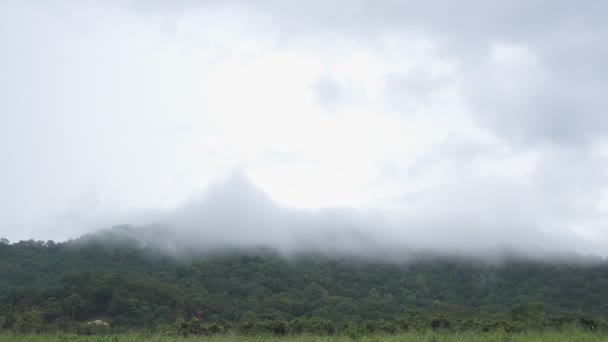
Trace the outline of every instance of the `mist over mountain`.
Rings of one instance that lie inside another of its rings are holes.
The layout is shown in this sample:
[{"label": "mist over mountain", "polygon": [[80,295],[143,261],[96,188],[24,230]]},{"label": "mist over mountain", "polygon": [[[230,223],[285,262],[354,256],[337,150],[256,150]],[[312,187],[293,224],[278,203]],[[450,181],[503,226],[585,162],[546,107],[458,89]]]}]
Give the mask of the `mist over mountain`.
[{"label": "mist over mountain", "polygon": [[0,1],[0,339],[29,333],[92,334],[91,320],[109,319],[102,333],[140,333],[211,334],[227,332],[248,335],[346,334],[355,339],[367,334],[421,331],[431,340],[441,331],[503,334],[526,332],[584,330],[599,338],[608,336],[608,87],[608,2],[515,0],[511,1],[230,0]]},{"label": "mist over mountain", "polygon": [[[165,255],[181,258],[221,253],[225,251],[254,251],[259,248],[267,248],[285,257],[304,255],[362,259],[401,263],[425,259],[457,257],[466,260],[490,262],[501,262],[505,260],[529,260],[567,262],[598,261],[600,256],[578,251],[575,240],[570,240],[570,244],[563,243],[563,249],[556,248],[559,241],[535,229],[518,232],[506,222],[482,227],[470,217],[463,217],[461,221],[455,220],[448,224],[437,224],[432,217],[418,215],[410,217],[399,216],[388,211],[351,208],[341,208],[310,210],[293,209],[277,203],[259,188],[242,172],[235,172],[229,177],[213,185],[204,193],[187,201],[180,207],[150,215],[158,221],[147,225],[125,225],[94,232],[81,238],[81,242],[97,240],[130,245],[137,248],[146,248]],[[468,229],[465,224],[476,224],[478,229]]]}]

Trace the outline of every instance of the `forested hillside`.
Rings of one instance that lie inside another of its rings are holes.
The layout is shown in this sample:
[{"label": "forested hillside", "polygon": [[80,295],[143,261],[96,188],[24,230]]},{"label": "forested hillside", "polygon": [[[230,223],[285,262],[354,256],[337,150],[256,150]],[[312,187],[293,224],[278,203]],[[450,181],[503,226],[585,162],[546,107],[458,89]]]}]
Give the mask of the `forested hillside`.
[{"label": "forested hillside", "polygon": [[108,322],[113,329],[180,330],[193,332],[211,330],[267,331],[277,333],[306,331],[328,333],[354,326],[371,331],[382,329],[388,332],[407,329],[520,329],[574,324],[596,329],[603,325],[603,317],[608,314],[608,264],[603,262],[590,264],[511,261],[493,265],[455,259],[419,259],[405,263],[390,263],[338,258],[304,256],[284,258],[267,249],[208,254],[176,259],[149,248],[133,247],[132,241],[112,242],[89,237],[64,243],[25,241],[11,244],[5,240],[0,244],[0,328],[20,331],[66,330],[99,318]]}]

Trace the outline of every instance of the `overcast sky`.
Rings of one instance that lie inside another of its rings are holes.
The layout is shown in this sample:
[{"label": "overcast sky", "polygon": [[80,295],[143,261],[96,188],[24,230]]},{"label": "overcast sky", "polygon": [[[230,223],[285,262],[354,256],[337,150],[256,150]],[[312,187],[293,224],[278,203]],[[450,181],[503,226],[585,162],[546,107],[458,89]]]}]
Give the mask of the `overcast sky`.
[{"label": "overcast sky", "polygon": [[[64,240],[109,225],[125,223],[143,224],[177,217],[188,208],[199,213],[183,215],[207,223],[202,229],[214,230],[201,215],[206,188],[231,194],[224,203],[228,218],[256,208],[250,201],[230,207],[241,195],[262,190],[274,213],[290,212],[289,229],[323,232],[348,225],[400,246],[416,239],[442,248],[489,249],[500,246],[533,250],[542,248],[608,255],[608,112],[608,42],[607,4],[602,1],[295,1],[1,1],[0,9],[0,238]],[[337,213],[339,218],[297,221],[300,214]],[[250,228],[264,237],[268,224]],[[244,221],[229,221],[237,233]]]}]

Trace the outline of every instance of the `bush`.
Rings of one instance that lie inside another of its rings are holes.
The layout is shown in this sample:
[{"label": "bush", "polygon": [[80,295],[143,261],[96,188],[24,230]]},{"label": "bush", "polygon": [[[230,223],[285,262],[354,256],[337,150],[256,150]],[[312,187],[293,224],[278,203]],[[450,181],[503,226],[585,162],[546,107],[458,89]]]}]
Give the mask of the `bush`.
[{"label": "bush", "polygon": [[397,328],[396,324],[390,321],[387,321],[381,320],[378,327],[379,331],[380,331],[386,334],[395,334],[397,330]]},{"label": "bush", "polygon": [[440,330],[449,330],[451,327],[451,322],[447,319],[445,315],[438,315],[431,318],[430,323],[431,328],[435,331]]}]

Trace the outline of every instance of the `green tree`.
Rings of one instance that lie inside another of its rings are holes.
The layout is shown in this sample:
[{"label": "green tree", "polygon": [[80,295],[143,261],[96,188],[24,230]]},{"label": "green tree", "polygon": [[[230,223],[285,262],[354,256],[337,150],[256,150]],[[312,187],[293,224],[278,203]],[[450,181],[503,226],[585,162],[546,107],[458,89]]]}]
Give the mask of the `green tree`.
[{"label": "green tree", "polygon": [[35,307],[29,309],[22,312],[18,315],[16,320],[15,327],[18,332],[25,333],[33,333],[37,332],[42,328],[43,324],[43,317],[42,312]]},{"label": "green tree", "polygon": [[67,297],[64,301],[64,306],[67,310],[65,311],[71,312],[72,318],[72,322],[74,322],[76,313],[85,306],[85,301],[80,295],[76,293],[72,293],[71,295]]}]

